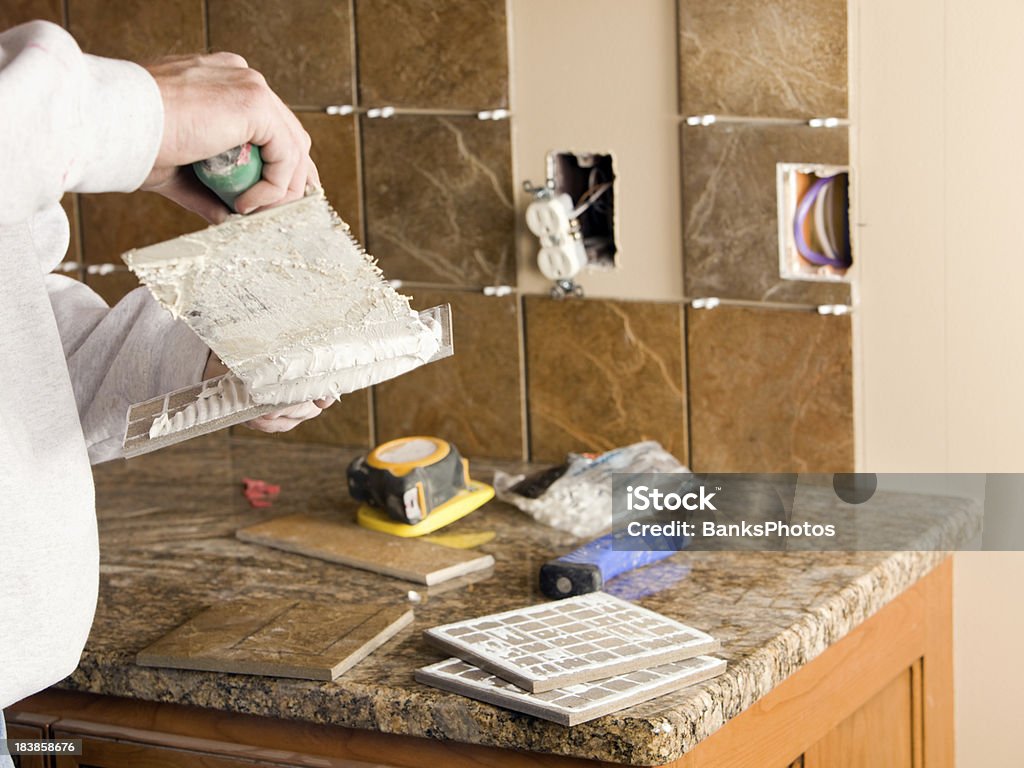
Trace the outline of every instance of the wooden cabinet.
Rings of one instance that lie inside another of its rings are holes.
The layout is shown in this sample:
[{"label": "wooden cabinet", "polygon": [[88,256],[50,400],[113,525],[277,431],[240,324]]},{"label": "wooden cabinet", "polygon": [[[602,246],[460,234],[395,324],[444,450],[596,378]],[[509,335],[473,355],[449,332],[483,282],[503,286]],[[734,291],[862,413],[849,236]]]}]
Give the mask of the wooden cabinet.
[{"label": "wooden cabinet", "polygon": [[[675,762],[671,768],[953,768],[952,629],[952,560],[948,560]],[[59,757],[51,764],[22,762],[21,768],[237,768],[263,766],[315,768],[405,768],[451,766],[525,766],[531,768],[594,768],[592,761],[291,721],[283,721],[189,707],[51,690],[25,700],[7,713],[10,728],[45,728],[55,738],[82,738],[84,755]]]},{"label": "wooden cabinet", "polygon": [[[130,742],[88,737],[82,739],[83,745],[82,755],[66,755],[57,757],[55,768],[256,768],[270,766],[282,768],[283,763],[270,763],[251,760],[238,760],[202,752]],[[77,738],[74,734],[64,733],[60,735]]]},{"label": "wooden cabinet", "polygon": [[803,768],[859,768],[863,766],[878,766],[888,768],[915,768],[915,754],[920,754],[921,722],[920,707],[914,705],[921,692],[914,689],[914,683],[920,681],[920,663],[900,674],[863,706],[843,721],[804,753]]},{"label": "wooden cabinet", "polygon": [[[7,739],[30,739],[35,740],[49,738],[49,726],[53,719],[32,713],[20,714],[11,713],[6,724]],[[52,768],[51,758],[47,756],[27,756],[12,756],[13,761],[16,768]]]}]

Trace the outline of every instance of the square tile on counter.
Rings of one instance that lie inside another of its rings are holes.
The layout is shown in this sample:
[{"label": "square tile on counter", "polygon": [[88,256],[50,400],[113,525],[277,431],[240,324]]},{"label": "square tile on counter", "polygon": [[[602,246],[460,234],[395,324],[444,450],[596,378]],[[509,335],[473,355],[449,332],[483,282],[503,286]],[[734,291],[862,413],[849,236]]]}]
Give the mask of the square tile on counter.
[{"label": "square tile on counter", "polygon": [[284,3],[277,0],[208,0],[210,48],[215,51],[231,51],[244,57],[250,66],[263,74],[272,87],[288,105],[326,106],[353,103],[352,77],[353,71],[352,30],[349,0],[290,0]]},{"label": "square tile on counter", "polygon": [[535,461],[563,461],[568,451],[601,451],[653,438],[684,464],[687,458],[682,306],[678,304],[603,300],[557,300],[533,295],[525,299],[527,393],[531,459]]},{"label": "square tile on counter", "polygon": [[99,2],[92,0],[68,0],[67,10],[68,28],[84,52],[101,56],[127,59],[142,63],[151,62],[169,54],[188,54],[202,51],[206,49],[204,0],[106,0]]},{"label": "square tile on counter", "polygon": [[487,297],[480,293],[429,290],[406,286],[400,292],[413,296],[413,308],[422,309],[444,303],[451,303],[455,354],[451,357],[434,362],[376,387],[374,396],[378,444],[399,437],[418,434],[436,435],[455,444],[463,456],[473,459],[480,457],[523,460],[523,401],[521,369],[519,304],[517,296]]},{"label": "square tile on counter", "polygon": [[687,319],[691,461],[694,471],[733,472],[852,472],[854,464],[851,329],[850,317],[821,316],[808,312],[721,306],[712,310],[687,310]]},{"label": "square tile on counter", "polygon": [[355,0],[358,47],[360,103],[369,106],[389,105],[412,108],[476,110],[508,106],[508,44],[505,0]]},{"label": "square tile on counter", "polygon": [[413,612],[407,606],[350,602],[323,603],[285,598],[276,599],[220,601],[138,653],[135,661],[142,666],[331,681],[336,679],[414,621]]},{"label": "square tile on counter", "polygon": [[779,237],[776,180],[777,162],[844,164],[848,163],[848,132],[846,128],[818,129],[801,126],[715,124],[711,126],[682,126],[682,161],[685,294],[689,297],[715,297],[804,304],[849,303],[849,291],[847,284],[783,279],[779,276]]},{"label": "square tile on counter", "polygon": [[120,256],[128,250],[165,241],[186,233],[197,231],[208,226],[204,219],[157,194],[149,192],[137,192],[129,195],[116,193],[81,195],[79,199],[82,225],[82,242],[83,260],[89,264],[112,263],[123,265]]},{"label": "square tile on counter", "polygon": [[515,226],[509,121],[481,121],[473,117],[407,115],[384,119],[362,119],[367,245],[388,278],[416,282],[471,286],[516,284],[516,265],[514,251]]},{"label": "square tile on counter", "polygon": [[50,21],[59,25],[63,24],[63,0],[6,0],[0,7],[0,31],[5,31],[15,26],[34,20],[41,20]]},{"label": "square tile on counter", "polygon": [[767,4],[758,0],[741,0],[725,3],[714,0],[679,0],[680,93],[682,114],[715,114],[774,117],[847,116],[847,6],[845,0],[788,0]]},{"label": "square tile on counter", "polygon": [[361,217],[360,195],[361,189],[359,173],[358,150],[355,132],[355,118],[351,116],[338,116],[316,113],[298,112],[298,118],[312,138],[311,156],[317,167],[321,183],[328,200],[337,213],[350,225],[353,235],[362,242],[364,238]]},{"label": "square tile on counter", "polygon": [[415,679],[425,684],[512,710],[525,713],[567,726],[574,726],[698,683],[725,672],[726,661],[709,656],[699,656],[692,658],[601,679],[589,683],[573,685],[536,694],[527,693],[518,686],[454,657],[415,671]]}]

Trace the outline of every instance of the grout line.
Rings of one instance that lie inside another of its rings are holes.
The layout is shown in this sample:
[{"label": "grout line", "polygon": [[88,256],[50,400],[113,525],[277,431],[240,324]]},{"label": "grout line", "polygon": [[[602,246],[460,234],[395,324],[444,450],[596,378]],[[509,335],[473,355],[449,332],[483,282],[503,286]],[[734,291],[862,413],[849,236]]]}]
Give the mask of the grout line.
[{"label": "grout line", "polygon": [[532,427],[530,418],[528,381],[527,336],[527,325],[525,296],[518,294],[517,299],[519,314],[519,321],[517,325],[519,352],[521,356],[519,371],[521,398],[520,410],[522,422],[521,437],[521,448],[523,460],[528,462],[532,460]]},{"label": "grout line", "polygon": [[683,411],[683,425],[686,450],[686,466],[692,469],[693,465],[693,431],[690,424],[691,402],[691,387],[689,349],[689,344],[687,330],[687,307],[683,305],[680,309],[679,324],[680,322],[682,354],[682,383],[684,390],[682,399]]},{"label": "grout line", "polygon": [[[807,118],[783,118],[755,116],[717,115],[713,114],[703,115],[686,115],[678,114],[677,119],[693,127],[705,127],[718,124],[762,125],[796,126],[811,127],[825,129],[849,127],[852,122],[847,118],[839,118],[832,116],[811,116]],[[810,120],[826,120],[834,121],[826,125],[809,125]]]},{"label": "grout line", "polygon": [[[357,176],[358,198],[358,208],[360,220],[360,239],[366,245],[368,230],[366,200],[366,187],[362,122],[358,115],[362,112],[359,103],[359,72],[356,0],[348,0],[350,20],[349,28],[351,55],[350,79],[351,97],[353,109],[352,119],[355,148],[355,171]],[[371,449],[378,444],[377,393],[377,385],[367,388],[368,432],[365,436],[368,440]],[[304,107],[297,111],[306,111]]]},{"label": "grout line", "polygon": [[350,26],[349,24],[351,55],[350,81],[352,105],[358,109],[360,100],[359,96],[358,47],[356,0],[349,0]]},{"label": "grout line", "polygon": [[683,27],[681,3],[681,0],[677,0],[675,4],[675,22],[674,26],[675,36],[675,54],[676,104],[681,114],[683,110],[683,99],[684,93],[682,73],[685,63],[683,57],[682,42],[681,44]]},{"label": "grout line", "polygon": [[204,51],[208,53],[211,51],[210,28],[209,16],[210,16],[208,0],[203,0],[203,29]]}]

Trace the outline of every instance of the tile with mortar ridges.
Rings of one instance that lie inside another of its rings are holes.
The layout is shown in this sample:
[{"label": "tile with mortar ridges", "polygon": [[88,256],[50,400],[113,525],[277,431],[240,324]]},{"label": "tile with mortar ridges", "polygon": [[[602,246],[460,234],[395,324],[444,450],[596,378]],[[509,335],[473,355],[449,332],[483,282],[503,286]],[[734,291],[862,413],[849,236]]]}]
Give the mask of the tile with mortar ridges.
[{"label": "tile with mortar ridges", "polygon": [[692,464],[694,471],[751,472],[851,472],[854,466],[852,395],[851,326],[849,317],[820,316],[816,313],[720,306],[712,310],[687,310],[688,357]]},{"label": "tile with mortar ridges", "polygon": [[562,461],[568,451],[602,451],[644,440],[656,440],[684,464],[687,454],[682,322],[682,308],[679,304],[598,300],[554,300],[533,295],[525,299],[528,403],[531,459],[539,461]]},{"label": "tile with mortar ridges", "polygon": [[515,218],[512,183],[509,121],[481,121],[473,117],[408,115],[384,119],[362,119],[365,185],[367,246],[389,278],[417,282],[472,286],[516,283],[514,248]]},{"label": "tile with mortar ridges", "polygon": [[231,51],[244,57],[250,66],[263,74],[285,103],[292,105],[323,106],[352,103],[352,73],[351,18],[348,0],[208,0],[210,46],[213,51]]},{"label": "tile with mortar ridges", "polygon": [[682,171],[685,293],[690,297],[712,296],[759,301],[812,304],[849,302],[849,288],[846,284],[780,279],[779,265],[776,163],[785,162],[845,165],[848,161],[848,132],[846,128],[820,129],[798,126],[717,124],[705,127],[682,126]]},{"label": "tile with mortar ridges", "polygon": [[726,3],[715,0],[679,0],[679,32],[681,112],[686,115],[710,113],[745,116],[780,117],[847,116],[847,5],[845,0],[788,0],[766,3],[756,0],[736,0]]},{"label": "tile with mortar ridges", "polygon": [[506,0],[356,0],[356,23],[358,43],[360,103],[371,107],[385,105],[426,109],[460,109],[475,110],[508,106],[508,58]]},{"label": "tile with mortar ridges", "polygon": [[522,460],[522,405],[518,299],[514,296],[487,297],[479,293],[429,290],[406,286],[402,292],[413,297],[413,308],[422,309],[444,303],[451,303],[455,354],[377,386],[375,390],[375,407],[378,443],[404,436],[420,434],[434,435],[452,441],[464,456]]},{"label": "tile with mortar ridges", "polygon": [[203,0],[68,0],[68,29],[85,52],[106,57],[123,58],[142,63],[152,62],[166,55],[196,53],[205,49]]}]

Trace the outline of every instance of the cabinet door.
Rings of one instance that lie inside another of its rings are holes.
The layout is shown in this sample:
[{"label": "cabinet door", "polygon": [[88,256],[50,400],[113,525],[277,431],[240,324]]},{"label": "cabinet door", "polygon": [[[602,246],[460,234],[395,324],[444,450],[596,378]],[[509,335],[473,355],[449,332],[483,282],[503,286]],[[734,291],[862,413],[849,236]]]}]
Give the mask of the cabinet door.
[{"label": "cabinet door", "polygon": [[[48,738],[42,728],[8,722],[7,727],[7,739],[31,739],[35,740]],[[50,768],[50,757],[37,755],[27,756],[11,756],[16,768]]]},{"label": "cabinet door", "polygon": [[90,737],[68,736],[75,738],[82,738],[83,748],[81,755],[64,755],[56,757],[56,768],[258,768],[263,765],[281,768],[282,764],[247,760],[237,760],[198,752],[124,741],[113,741]]},{"label": "cabinet door", "polygon": [[833,729],[805,752],[803,768],[915,768],[915,734],[919,715],[916,711],[914,689],[918,677],[908,668],[859,709]]}]

